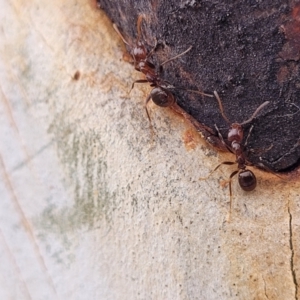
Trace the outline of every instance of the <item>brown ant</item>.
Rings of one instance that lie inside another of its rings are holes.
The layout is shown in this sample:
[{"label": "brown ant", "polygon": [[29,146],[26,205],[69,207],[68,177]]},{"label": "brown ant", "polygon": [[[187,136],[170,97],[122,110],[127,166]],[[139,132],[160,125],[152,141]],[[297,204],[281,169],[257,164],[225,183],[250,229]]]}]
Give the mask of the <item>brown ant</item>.
[{"label": "brown ant", "polygon": [[247,165],[251,165],[247,161],[245,155],[244,150],[247,144],[247,142],[253,128],[252,125],[250,129],[248,135],[244,144],[242,144],[244,133],[243,126],[251,122],[264,107],[269,104],[269,100],[260,105],[249,119],[241,123],[231,123],[225,115],[221,100],[217,92],[215,90],[214,94],[218,102],[221,114],[224,119],[230,126],[227,137],[227,141],[230,142],[230,146],[227,145],[224,140],[217,127],[216,128],[219,134],[221,140],[230,152],[236,155],[236,161],[232,162],[226,161],[219,164],[208,176],[204,178],[200,178],[200,180],[205,180],[215,171],[222,165],[230,165],[237,164],[237,170],[231,173],[229,180],[230,202],[230,210],[231,212],[232,198],[232,191],[231,182],[233,177],[238,173],[238,181],[241,188],[245,191],[251,191],[255,189],[257,182],[256,177],[252,171],[247,169]]},{"label": "brown ant", "polygon": [[155,68],[154,64],[148,59],[152,56],[153,51],[155,50],[156,46],[148,53],[148,52],[143,42],[140,41],[141,35],[141,23],[143,19],[144,15],[140,15],[138,18],[137,23],[137,33],[138,31],[137,39],[134,46],[129,44],[122,34],[121,33],[115,23],[113,26],[115,30],[121,38],[125,44],[129,47],[130,51],[129,52],[133,60],[133,63],[136,70],[145,74],[149,73],[149,70],[153,70],[154,74],[155,72]]},{"label": "brown ant", "polygon": [[136,70],[143,73],[145,75],[145,79],[137,80],[133,82],[131,89],[133,88],[135,83],[145,83],[149,82],[151,87],[153,88],[148,96],[145,101],[145,107],[148,118],[151,123],[149,112],[147,108],[147,105],[151,99],[157,105],[161,107],[170,107],[174,105],[176,101],[174,96],[170,89],[181,89],[187,91],[193,92],[203,95],[201,96],[213,97],[212,95],[206,94],[202,92],[193,90],[188,90],[183,88],[175,87],[166,81],[161,79],[159,74],[162,68],[162,66],[171,61],[176,59],[185,54],[193,48],[191,46],[183,52],[165,61],[157,68],[150,59],[152,56],[156,46],[149,52],[147,50],[145,44],[141,40],[141,24],[143,19],[143,15],[139,15],[137,22],[137,33],[138,31],[137,39],[134,46],[130,45],[124,37],[120,32],[117,26],[113,24],[114,28],[123,41],[130,49],[130,54],[133,60],[133,63]]}]

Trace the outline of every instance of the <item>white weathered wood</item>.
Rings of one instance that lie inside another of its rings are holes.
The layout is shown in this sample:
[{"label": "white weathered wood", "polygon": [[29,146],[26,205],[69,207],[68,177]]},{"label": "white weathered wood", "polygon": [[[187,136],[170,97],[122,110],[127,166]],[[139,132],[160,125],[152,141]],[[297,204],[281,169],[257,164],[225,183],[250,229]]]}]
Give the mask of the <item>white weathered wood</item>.
[{"label": "white weathered wood", "polygon": [[[286,183],[274,176],[257,171],[258,187],[254,192],[245,193],[233,182],[234,201],[231,222],[227,222],[229,204],[228,189],[220,187],[220,181],[227,179],[233,168],[224,166],[205,181],[198,181],[223,159],[235,159],[229,155],[218,156],[181,117],[171,111],[150,105],[155,134],[151,134],[143,105],[149,89],[146,85],[140,85],[129,94],[130,84],[141,75],[121,59],[124,49],[121,42],[104,13],[96,9],[95,4],[80,0],[56,1],[34,0],[29,2],[1,0],[0,17],[0,111],[0,167],[1,173],[0,200],[0,299],[257,299],[297,299],[299,271],[299,182]],[[79,80],[72,78],[77,70],[81,73]]]}]

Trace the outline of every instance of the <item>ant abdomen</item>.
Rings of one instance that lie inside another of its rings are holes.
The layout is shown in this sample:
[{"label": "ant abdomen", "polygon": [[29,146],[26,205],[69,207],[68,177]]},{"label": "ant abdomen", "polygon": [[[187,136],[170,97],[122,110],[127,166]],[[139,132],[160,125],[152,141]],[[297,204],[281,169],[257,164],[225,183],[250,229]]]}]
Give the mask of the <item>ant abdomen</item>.
[{"label": "ant abdomen", "polygon": [[157,87],[153,89],[150,94],[151,97],[153,102],[157,105],[161,107],[167,107],[172,106],[175,102],[175,98],[173,94],[169,91],[161,88],[162,87]]},{"label": "ant abdomen", "polygon": [[255,189],[256,187],[257,182],[256,177],[252,171],[247,169],[246,170],[240,171],[238,175],[238,181],[241,188],[245,191],[251,191]]}]

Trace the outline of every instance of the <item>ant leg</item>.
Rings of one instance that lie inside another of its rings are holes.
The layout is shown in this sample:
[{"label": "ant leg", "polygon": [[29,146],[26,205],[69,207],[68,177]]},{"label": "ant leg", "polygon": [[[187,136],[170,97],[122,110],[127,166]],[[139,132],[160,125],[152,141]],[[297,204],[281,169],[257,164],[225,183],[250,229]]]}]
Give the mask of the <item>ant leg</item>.
[{"label": "ant leg", "polygon": [[255,153],[260,155],[261,154],[266,152],[272,149],[274,145],[272,143],[268,148],[258,149],[249,149],[249,152]]},{"label": "ant leg", "polygon": [[214,97],[213,95],[209,94],[207,94],[198,90],[193,90],[187,89],[183,87],[174,86],[169,82],[165,80],[164,79],[163,83],[168,85],[167,88],[169,90],[173,89],[176,90],[182,90],[184,91],[196,93],[202,95],[202,96],[211,97],[211,98]]},{"label": "ant leg", "polygon": [[230,162],[226,161],[221,163],[216,167],[205,177],[200,177],[199,180],[205,180],[209,178],[220,166],[225,165],[232,165],[237,163],[235,162]]},{"label": "ant leg", "polygon": [[246,147],[248,142],[248,140],[252,132],[254,126],[252,125],[250,128],[249,132],[247,136],[246,140],[244,144],[244,147]]},{"label": "ant leg", "polygon": [[[268,148],[260,149],[248,149],[249,152],[256,153],[260,153],[260,154],[268,151],[273,148],[273,144],[271,144]],[[249,137],[252,131],[254,126],[252,125],[247,136],[244,146],[246,147],[248,142]]]},{"label": "ant leg", "polygon": [[223,137],[220,132],[219,129],[216,124],[214,125],[217,131],[219,137],[223,144],[226,145],[226,144]]},{"label": "ant leg", "polygon": [[219,138],[225,147],[226,147],[229,152],[233,153],[232,149],[225,143],[224,139],[219,130],[216,124],[215,123],[215,127],[217,131]]},{"label": "ant leg", "polygon": [[214,94],[218,102],[220,111],[222,116],[227,123],[230,124],[231,124],[231,123],[227,117],[224,112],[223,106],[220,98],[217,92],[215,91],[214,90]]},{"label": "ant leg", "polygon": [[[147,106],[152,97],[152,96],[151,92],[147,97],[145,101],[145,108],[147,115],[148,118],[151,125],[151,120],[149,112]],[[152,128],[152,125],[151,126]]]},{"label": "ant leg", "polygon": [[296,106],[294,107],[298,108],[297,112],[291,114],[287,114],[280,117],[290,117],[294,116],[294,115],[299,113],[300,109],[295,103],[291,103],[291,105]]},{"label": "ant leg", "polygon": [[212,98],[214,96],[210,94],[207,94],[203,92],[197,90],[193,90],[187,89],[181,87],[177,87],[171,86],[172,87],[168,87],[168,89],[172,89],[183,90],[189,92],[193,92],[199,94],[203,96],[210,97]]},{"label": "ant leg", "polygon": [[191,92],[197,93],[203,96],[209,97],[212,98],[213,96],[214,95],[204,93],[204,92],[193,90],[186,89],[186,91]]},{"label": "ant leg", "polygon": [[153,126],[151,120],[150,114],[147,106],[149,102],[152,98],[152,90],[149,95],[147,97],[145,101],[145,108],[146,112],[150,125],[151,135],[151,139],[153,143],[154,140],[154,131]]},{"label": "ant leg", "polygon": [[131,88],[129,92],[129,94],[134,87],[135,83],[146,83],[149,81],[145,79],[140,79],[142,80],[137,80],[133,82]]},{"label": "ant leg", "polygon": [[156,50],[158,43],[155,37],[155,45],[150,51],[147,55],[147,59],[152,56],[153,52]]},{"label": "ant leg", "polygon": [[284,175],[285,177],[281,176],[284,174],[280,175],[279,175],[272,170],[262,163],[259,163],[258,166],[264,170],[265,170],[278,178],[287,183],[292,181],[292,176],[290,175]]},{"label": "ant leg", "polygon": [[191,45],[188,49],[181,53],[163,62],[160,66],[160,67],[167,63],[180,57],[188,52],[192,49],[192,47]]},{"label": "ant leg", "polygon": [[231,187],[232,178],[240,171],[238,170],[234,171],[230,176],[229,180],[229,184],[230,200],[230,205],[229,216],[228,220],[230,221],[231,217],[232,205],[232,185]]}]

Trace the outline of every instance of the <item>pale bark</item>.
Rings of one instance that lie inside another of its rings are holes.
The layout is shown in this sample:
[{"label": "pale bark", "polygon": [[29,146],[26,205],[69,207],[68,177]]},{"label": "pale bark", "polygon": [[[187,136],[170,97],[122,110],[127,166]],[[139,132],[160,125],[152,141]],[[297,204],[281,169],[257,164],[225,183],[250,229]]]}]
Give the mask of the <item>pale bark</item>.
[{"label": "pale bark", "polygon": [[[131,83],[142,76],[121,58],[125,48],[102,11],[96,10],[96,5],[86,1],[32,1],[25,3],[21,1],[1,1],[0,22],[0,101],[1,116],[0,136],[1,204],[0,233],[0,299],[294,299],[298,298],[300,225],[299,196],[300,190],[298,181],[287,183],[274,176],[255,170],[258,180],[258,187],[253,193],[242,192],[235,179],[233,183],[233,205],[231,221],[227,221],[229,209],[229,187],[222,188],[220,183],[228,178],[235,167],[223,166],[206,181],[199,181],[199,177],[208,174],[213,167],[224,160],[235,160],[231,155],[219,155],[203,141],[187,122],[170,110],[149,105],[155,134],[151,132],[144,108],[144,101],[149,91],[147,84],[137,86],[129,93]],[[78,81],[73,77],[76,71],[81,72]]]}]

